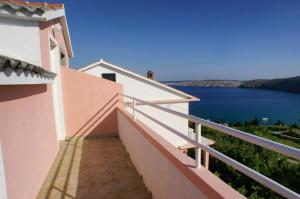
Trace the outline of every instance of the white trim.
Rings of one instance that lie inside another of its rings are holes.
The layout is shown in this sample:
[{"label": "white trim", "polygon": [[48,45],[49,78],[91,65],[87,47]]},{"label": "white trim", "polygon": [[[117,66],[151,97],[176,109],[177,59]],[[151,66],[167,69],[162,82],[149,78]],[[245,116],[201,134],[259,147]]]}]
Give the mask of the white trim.
[{"label": "white trim", "polygon": [[51,10],[45,11],[45,13],[41,16],[35,15],[29,16],[23,15],[17,12],[16,13],[18,14],[13,14],[4,12],[0,12],[0,16],[3,17],[11,18],[16,19],[22,20],[35,21],[47,21],[64,16],[65,16],[65,12],[64,8],[60,8],[62,9],[55,10]]},{"label": "white trim", "polygon": [[3,71],[0,72],[0,85],[22,85],[41,84],[48,84],[53,82],[54,80],[54,79],[44,76],[35,74],[31,74],[31,73],[27,71],[25,72],[21,70],[15,71],[14,71],[10,68],[8,68]]},{"label": "white trim", "polygon": [[189,99],[193,99],[196,101],[200,100],[199,99],[193,96],[178,90],[171,87],[158,82],[147,78],[135,73],[108,62],[103,60],[104,59],[100,59],[100,61],[84,67],[80,69],[78,69],[79,71],[84,72],[92,68],[99,66],[99,64],[102,64],[111,69],[117,71],[127,74],[127,75],[135,77],[149,84],[151,84],[162,88],[172,92],[178,95],[185,97]]},{"label": "white trim", "polygon": [[63,15],[65,16],[61,18],[63,29],[63,33],[64,37],[68,37],[63,39],[65,39],[65,40],[68,53],[68,55],[70,58],[74,56],[71,40],[71,39],[68,26],[66,15]]},{"label": "white trim", "polygon": [[[282,154],[293,158],[297,160],[300,160],[300,149],[299,149],[282,144],[279,143],[268,139],[253,135],[248,133],[219,124],[191,115],[183,113],[164,107],[130,96],[119,93],[119,95],[123,96],[132,100],[136,100],[138,102],[161,110],[169,113],[189,120],[190,121],[201,124],[202,125],[221,132],[225,134],[227,134],[240,139],[257,145],[271,150]],[[126,104],[128,105],[126,106],[132,106],[130,105]]]},{"label": "white trim", "polygon": [[0,141],[0,198],[2,199],[6,199],[8,198],[7,195],[6,182],[5,171],[3,157],[1,143]]},{"label": "white trim", "polygon": [[57,18],[64,16],[65,16],[65,11],[62,7],[62,9],[56,10],[50,10],[45,12],[45,20],[47,21]]},{"label": "white trim", "polygon": [[[195,101],[195,99],[173,99],[175,100],[169,99],[171,100],[148,100],[147,102],[154,104],[173,104],[186,103],[188,102]],[[137,103],[137,105],[144,105],[141,103]]]},{"label": "white trim", "polygon": [[[197,125],[201,124],[202,125],[240,139],[257,145],[288,156],[293,158],[300,161],[300,150],[296,148],[281,144],[268,139],[257,136],[225,126],[190,115],[179,112],[163,107],[129,96],[123,94],[119,94],[125,97],[155,108],[159,109],[168,113],[193,121]],[[166,128],[176,135],[195,145],[196,147],[200,148],[214,157],[244,174],[263,185],[267,187],[281,195],[287,198],[300,198],[299,194],[287,188],[273,180],[246,166],[229,157],[214,149],[204,145],[204,144],[189,137],[183,134],[175,129],[148,115],[139,109],[135,109],[136,112],[138,112],[146,117]],[[130,107],[134,109],[134,107],[130,105],[126,105]]]},{"label": "white trim", "polygon": [[[50,33],[48,33],[49,45],[50,62],[51,66],[51,71],[57,73],[57,77],[55,79],[52,85],[53,105],[54,109],[55,121],[56,132],[57,136],[57,140],[64,140],[66,134],[65,129],[64,112],[63,105],[63,101],[61,85],[61,77],[60,66],[61,68],[60,61],[60,50],[57,42]],[[53,62],[53,53],[57,51],[58,60],[59,58],[58,65],[55,66]]]}]

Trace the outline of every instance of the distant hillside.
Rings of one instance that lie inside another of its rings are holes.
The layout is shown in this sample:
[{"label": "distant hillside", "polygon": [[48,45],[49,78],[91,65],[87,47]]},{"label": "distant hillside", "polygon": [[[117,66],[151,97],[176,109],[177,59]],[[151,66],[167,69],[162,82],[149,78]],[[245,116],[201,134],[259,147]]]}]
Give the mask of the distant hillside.
[{"label": "distant hillside", "polygon": [[284,78],[275,79],[267,80],[262,79],[246,81],[238,87],[245,88],[260,88],[267,89],[280,90],[284,91],[295,92],[300,93],[300,76],[296,76],[298,77]]},{"label": "distant hillside", "polygon": [[264,79],[259,79],[247,81],[231,80],[204,80],[182,81],[174,81],[162,82],[164,83],[171,86],[175,85],[182,86],[189,86],[210,87],[230,87],[251,88],[259,88],[266,89],[279,90],[291,92],[295,92],[300,93],[300,76],[296,76],[298,77],[285,78],[271,79],[272,80]]},{"label": "distant hillside", "polygon": [[168,82],[164,82],[165,84],[170,85],[189,86],[209,87],[238,87],[244,83],[242,81],[234,80],[197,80],[195,81],[186,81]]}]

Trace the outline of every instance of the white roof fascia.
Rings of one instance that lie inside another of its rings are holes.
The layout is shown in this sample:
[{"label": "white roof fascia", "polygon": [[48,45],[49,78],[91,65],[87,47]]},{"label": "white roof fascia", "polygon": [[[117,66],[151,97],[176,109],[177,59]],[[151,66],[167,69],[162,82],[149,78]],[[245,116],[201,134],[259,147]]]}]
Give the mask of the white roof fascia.
[{"label": "white roof fascia", "polygon": [[140,75],[132,72],[121,67],[115,65],[103,60],[104,59],[99,59],[101,60],[97,62],[82,68],[77,70],[82,72],[86,71],[92,68],[96,67],[100,64],[103,64],[110,68],[114,70],[119,71],[124,73],[142,80],[150,84],[155,85],[159,87],[163,88],[167,90],[182,96],[186,98],[193,99],[196,101],[200,100],[199,99],[193,96],[178,90],[171,87],[158,82],[147,78]]},{"label": "white roof fascia", "polygon": [[70,35],[67,21],[67,16],[66,18],[65,12],[63,16],[65,16],[61,18],[62,20],[62,22],[63,30],[66,30],[62,32],[64,33],[64,37],[68,37],[66,38],[65,39],[67,48],[70,59],[72,57],[74,57],[73,49],[72,46],[71,39]]},{"label": "white roof fascia", "polygon": [[47,21],[64,16],[65,16],[65,11],[62,7],[62,9],[54,10],[49,10],[44,12],[46,13],[41,16],[37,16],[35,15],[31,16],[27,16],[20,14],[13,14],[4,12],[0,12],[0,16],[2,17],[6,17],[16,19],[22,20],[37,21]]},{"label": "white roof fascia", "polygon": [[57,18],[64,16],[65,16],[65,11],[62,7],[62,9],[56,10],[50,10],[45,12],[45,16],[46,20],[47,21]]}]

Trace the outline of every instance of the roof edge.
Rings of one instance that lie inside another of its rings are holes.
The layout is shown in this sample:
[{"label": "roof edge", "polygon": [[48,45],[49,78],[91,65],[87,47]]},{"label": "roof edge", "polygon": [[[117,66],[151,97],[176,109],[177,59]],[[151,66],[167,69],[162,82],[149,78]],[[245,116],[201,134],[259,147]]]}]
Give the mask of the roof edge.
[{"label": "roof edge", "polygon": [[[41,3],[31,2],[23,1],[25,2],[20,1],[8,0],[0,0],[0,4],[7,5],[9,5],[13,10],[14,8],[15,12],[0,12],[1,16],[4,17],[16,19],[20,20],[37,21],[49,21],[66,15],[65,14],[64,4],[53,4]],[[33,9],[43,9],[43,13],[36,13],[36,11],[30,11]],[[32,12],[32,14],[30,15],[26,14],[25,11]],[[20,6],[26,10],[17,7],[15,6]],[[4,10],[4,7],[0,8]]]},{"label": "roof edge", "polygon": [[68,26],[66,15],[65,15],[61,17],[60,18],[60,23],[62,24],[63,28],[63,35],[65,40],[66,46],[68,53],[68,54],[70,58],[74,57],[74,55],[72,46],[71,39]]},{"label": "roof edge", "polygon": [[199,101],[200,99],[196,97],[186,93],[179,90],[166,85],[161,83],[154,80],[149,79],[145,77],[134,72],[132,72],[124,68],[110,63],[102,59],[99,60],[99,61],[79,69],[77,70],[83,72],[95,67],[99,65],[99,64],[103,64],[107,66],[116,70],[121,71],[125,73],[129,74],[143,80],[155,85],[166,89],[172,92],[187,98],[188,99],[190,99],[190,101]]},{"label": "roof edge", "polygon": [[52,8],[64,8],[64,4],[49,4],[45,2],[31,2],[25,1],[9,0],[0,0],[0,3],[11,3],[17,5],[30,6],[34,6],[32,7],[36,6],[38,7],[42,6]]},{"label": "roof edge", "polygon": [[53,79],[55,78],[57,74],[52,72],[45,69],[40,66],[33,64],[28,63],[28,62],[17,59],[11,57],[3,56],[5,55],[0,55],[0,72],[2,72],[6,70],[6,69],[10,69],[13,71],[21,70],[22,71],[26,71],[30,73],[42,76]]}]

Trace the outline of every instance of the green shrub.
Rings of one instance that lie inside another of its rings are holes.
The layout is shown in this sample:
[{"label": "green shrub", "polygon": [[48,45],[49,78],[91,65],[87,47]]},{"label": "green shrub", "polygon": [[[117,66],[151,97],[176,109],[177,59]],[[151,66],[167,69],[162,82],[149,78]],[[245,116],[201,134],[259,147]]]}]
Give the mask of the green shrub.
[{"label": "green shrub", "polygon": [[[203,127],[202,130],[202,136],[206,137],[215,141],[213,148],[249,167],[280,183],[281,184],[299,193],[300,193],[300,161],[290,161],[287,157],[255,145],[222,133],[217,132],[217,131]],[[247,197],[252,198],[282,198],[281,196],[260,184],[213,157],[210,157],[210,171],[215,174],[231,186]],[[300,148],[299,144],[289,140],[283,139],[273,135],[268,129],[267,127],[252,126],[248,127],[238,128],[250,133],[286,144],[299,148]],[[192,157],[194,157],[194,151],[191,150],[188,154]]]}]

